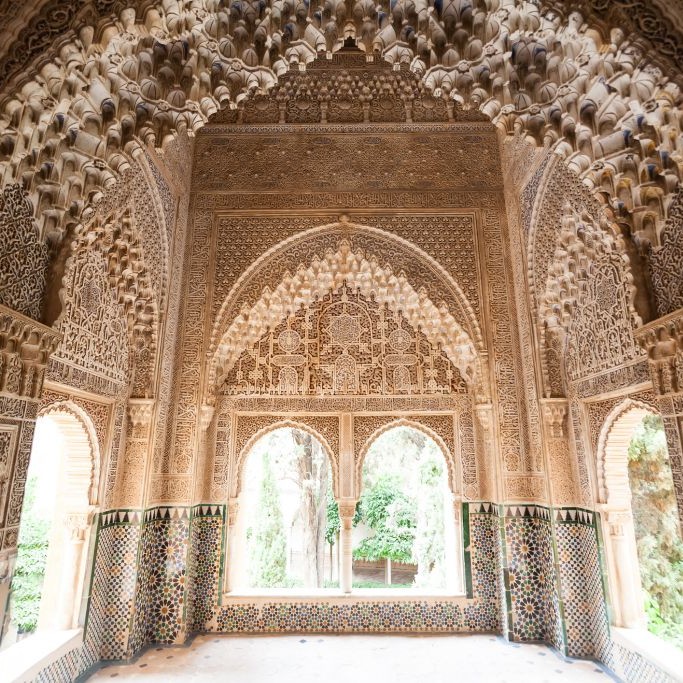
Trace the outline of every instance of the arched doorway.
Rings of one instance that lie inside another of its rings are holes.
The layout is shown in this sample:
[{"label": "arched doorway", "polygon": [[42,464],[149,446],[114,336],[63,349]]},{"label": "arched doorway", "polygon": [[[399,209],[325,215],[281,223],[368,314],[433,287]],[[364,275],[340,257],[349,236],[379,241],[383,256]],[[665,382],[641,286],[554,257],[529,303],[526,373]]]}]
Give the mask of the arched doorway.
[{"label": "arched doorway", "polygon": [[93,517],[97,509],[99,473],[99,446],[91,419],[81,408],[69,401],[49,405],[38,416],[27,476],[26,491],[19,536],[17,564],[11,595],[12,630],[19,635],[46,630],[64,630],[77,627],[81,622],[81,607],[86,576],[86,558]]},{"label": "arched doorway", "polygon": [[[628,628],[647,628],[652,631],[683,643],[683,634],[676,626],[683,608],[678,598],[683,572],[680,568],[683,557],[683,548],[678,531],[678,518],[673,482],[661,417],[649,405],[628,399],[611,411],[600,434],[598,469],[599,494],[603,510],[603,527],[613,623],[617,626]],[[672,629],[667,629],[667,620],[671,622]]]},{"label": "arched doorway", "polygon": [[241,472],[236,518],[230,534],[228,552],[229,587],[232,592],[265,592],[271,589],[318,589],[331,586],[338,582],[338,560],[335,545],[334,520],[331,508],[335,506],[333,495],[333,477],[328,457],[321,443],[310,431],[293,426],[279,426],[258,437],[249,448],[240,464]]}]

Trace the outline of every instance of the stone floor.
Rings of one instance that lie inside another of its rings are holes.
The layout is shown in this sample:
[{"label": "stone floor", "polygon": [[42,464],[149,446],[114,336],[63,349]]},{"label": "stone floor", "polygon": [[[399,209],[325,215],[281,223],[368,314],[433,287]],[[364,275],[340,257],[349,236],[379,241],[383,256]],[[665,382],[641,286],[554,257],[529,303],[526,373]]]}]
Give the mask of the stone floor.
[{"label": "stone floor", "polygon": [[151,648],[132,664],[105,666],[89,679],[89,683],[109,681],[181,682],[264,683],[400,683],[542,683],[546,681],[589,683],[596,681],[611,683],[613,678],[593,662],[575,660],[565,661],[554,651],[544,646],[511,644],[498,637],[486,635],[422,636],[367,636],[363,635],[319,636],[236,637],[205,635],[195,638],[189,647]]}]

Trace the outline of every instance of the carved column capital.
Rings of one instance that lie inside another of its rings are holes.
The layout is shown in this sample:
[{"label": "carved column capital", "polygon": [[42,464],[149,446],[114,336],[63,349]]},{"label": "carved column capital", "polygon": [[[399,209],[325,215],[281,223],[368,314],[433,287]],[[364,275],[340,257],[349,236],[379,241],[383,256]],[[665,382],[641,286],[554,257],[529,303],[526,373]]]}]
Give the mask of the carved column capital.
[{"label": "carved column capital", "polygon": [[615,508],[608,505],[603,505],[598,508],[604,514],[608,527],[610,536],[617,539],[623,538],[627,527],[632,521],[632,512],[623,508]]},{"label": "carved column capital", "polygon": [[653,321],[634,331],[635,340],[646,353],[648,357],[653,387],[658,394],[664,396],[683,392],[683,308],[679,310]]},{"label": "carved column capital", "polygon": [[11,580],[15,563],[16,561],[17,552],[16,548],[0,551],[0,583],[6,582]]},{"label": "carved column capital", "polygon": [[562,398],[560,399],[545,399],[541,401],[543,413],[544,423],[548,431],[549,436],[553,438],[566,438],[567,434],[565,427],[568,410],[568,401]]},{"label": "carved column capital", "polygon": [[130,423],[132,427],[148,426],[151,422],[153,414],[155,402],[154,398],[130,398],[128,402],[127,410]]},{"label": "carved column capital", "polygon": [[40,397],[45,371],[49,358],[61,339],[60,333],[0,304],[0,392],[34,400]]},{"label": "carved column capital", "polygon": [[68,513],[64,518],[64,525],[72,541],[77,542],[81,542],[85,540],[85,536],[92,521],[92,512],[77,512],[75,513]]},{"label": "carved column capital", "polygon": [[341,523],[343,528],[351,529],[353,520],[355,514],[357,501],[353,500],[338,501],[339,515]]},{"label": "carved column capital", "polygon": [[228,522],[229,527],[235,524],[239,510],[239,499],[235,497],[228,500],[227,512]]}]

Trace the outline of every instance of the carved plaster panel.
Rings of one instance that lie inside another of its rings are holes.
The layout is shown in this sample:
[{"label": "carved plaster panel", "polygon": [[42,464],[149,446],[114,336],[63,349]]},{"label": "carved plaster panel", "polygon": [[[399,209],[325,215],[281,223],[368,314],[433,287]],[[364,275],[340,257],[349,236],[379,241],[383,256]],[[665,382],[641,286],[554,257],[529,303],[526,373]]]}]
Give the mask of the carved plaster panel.
[{"label": "carved plaster panel", "polygon": [[[97,250],[82,250],[71,259],[65,275],[65,297],[64,308],[56,327],[64,337],[56,356],[61,360],[106,379],[121,386],[126,386],[129,374],[129,343],[124,308],[118,301],[109,284],[107,262]],[[58,365],[50,373],[50,379],[60,380],[56,372]],[[65,383],[71,384],[67,377]]]},{"label": "carved plaster panel", "polygon": [[40,238],[33,216],[33,208],[26,194],[19,184],[6,186],[0,197],[0,232],[3,241],[2,251],[0,255],[0,303],[14,310],[37,320],[41,317],[48,259],[48,249]]},{"label": "carved plaster panel", "polygon": [[314,301],[312,305],[298,309],[241,355],[225,377],[222,391],[229,394],[272,394],[289,395],[303,394],[380,395],[467,392],[467,387],[459,371],[453,367],[445,354],[433,345],[424,334],[415,330],[405,319],[401,312],[394,312],[344,285]]},{"label": "carved plaster panel", "polygon": [[38,399],[41,393],[46,370],[50,357],[60,340],[60,333],[0,304],[0,393],[18,398],[34,401]]}]

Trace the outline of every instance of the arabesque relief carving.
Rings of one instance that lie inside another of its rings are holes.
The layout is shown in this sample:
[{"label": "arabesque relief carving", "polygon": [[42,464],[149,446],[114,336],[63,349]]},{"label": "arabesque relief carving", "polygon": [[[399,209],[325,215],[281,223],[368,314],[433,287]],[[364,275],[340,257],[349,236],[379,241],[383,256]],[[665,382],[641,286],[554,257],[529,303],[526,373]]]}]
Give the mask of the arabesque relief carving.
[{"label": "arabesque relief carving", "polygon": [[[329,294],[320,295],[329,285],[320,271],[308,282],[321,288],[313,297],[314,303],[305,308],[291,310],[286,321],[275,327],[235,361],[230,370],[221,376],[227,393],[346,395],[437,393],[466,390],[463,374],[470,383],[474,380],[474,352],[467,336],[462,332],[456,370],[447,354],[437,350],[424,333],[416,331],[399,310],[391,310],[386,300],[382,303],[374,301],[377,294],[381,298],[381,288],[372,289],[376,278],[363,283],[354,291],[345,280]],[[432,302],[418,301],[417,296],[414,304],[404,298],[406,310],[427,306]],[[451,335],[457,330],[457,323],[452,322]],[[353,272],[349,269],[340,273],[342,277]],[[234,337],[245,337],[238,329]]]},{"label": "arabesque relief carving", "polygon": [[[362,120],[400,121],[410,108],[412,119],[443,119],[443,110],[483,111],[506,135],[521,130],[539,145],[555,149],[599,196],[605,196],[615,214],[646,240],[657,245],[670,199],[680,177],[680,89],[661,69],[667,59],[655,65],[632,36],[655,29],[659,57],[676,43],[661,38],[670,31],[668,23],[652,15],[626,32],[635,15],[614,4],[570,12],[555,3],[517,5],[508,0],[474,7],[466,0],[416,7],[401,3],[380,13],[379,6],[352,12],[342,3],[333,11],[323,6],[299,16],[292,8],[244,3],[227,9],[211,0],[201,0],[186,7],[172,0],[160,11],[148,2],[136,12],[118,5],[119,18],[102,34],[107,40],[98,45],[95,28],[97,14],[81,16],[80,36],[61,43],[58,56],[49,57],[22,83],[23,98],[8,97],[3,106],[4,183],[23,177],[40,223],[58,226],[71,214],[80,215],[92,200],[127,170],[143,144],[165,148],[176,133],[197,132],[217,111],[236,112],[251,123],[271,123],[275,120],[307,121],[317,117],[317,108],[343,112],[342,120]],[[378,75],[360,99],[355,100],[352,77],[342,75],[361,59]],[[84,179],[67,197],[58,195],[73,167]],[[346,37],[358,42],[360,54],[346,54],[342,47]],[[329,91],[329,99],[321,103],[307,95],[310,90]],[[36,137],[30,128],[39,122],[45,133]],[[77,73],[93,80],[87,89]],[[316,68],[327,81],[316,82]],[[296,80],[299,69],[312,71]]]},{"label": "arabesque relief carving", "polygon": [[[615,407],[632,403],[663,418],[678,498],[683,502],[683,317],[680,310],[681,176],[683,169],[682,53],[668,9],[637,0],[520,3],[515,0],[321,4],[204,0],[85,0],[81,4],[0,7],[0,171],[0,229],[7,238],[0,249],[0,567],[6,576],[15,551],[35,420],[66,405],[90,416],[89,444],[99,453],[98,466],[88,470],[100,509],[88,642],[81,652],[132,656],[149,642],[180,643],[195,629],[223,629],[225,543],[239,504],[241,468],[257,440],[282,427],[299,428],[319,439],[332,465],[333,493],[341,509],[345,554],[351,557],[351,518],[361,492],[362,461],[375,438],[395,426],[411,426],[434,439],[445,455],[455,512],[472,578],[486,564],[484,584],[457,598],[458,620],[474,623],[483,596],[495,606],[485,627],[502,622],[518,638],[545,637],[567,654],[581,650],[603,661],[602,598],[594,513],[607,487],[597,462],[599,436]],[[527,542],[545,558],[562,558],[580,540],[581,565],[549,561],[526,614],[499,601],[500,578],[510,575],[509,593],[520,599],[515,573]],[[159,597],[174,595],[167,620],[155,612]],[[20,28],[40,25],[46,30],[29,46]],[[578,638],[572,630],[590,612],[591,627]],[[585,594],[574,586],[577,576],[593,582]],[[74,541],[90,538],[79,522]]]}]

